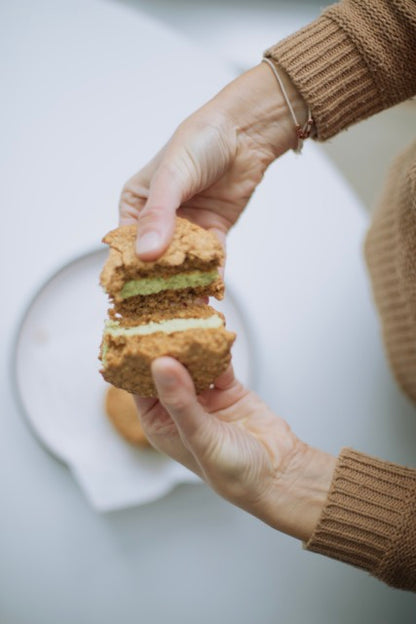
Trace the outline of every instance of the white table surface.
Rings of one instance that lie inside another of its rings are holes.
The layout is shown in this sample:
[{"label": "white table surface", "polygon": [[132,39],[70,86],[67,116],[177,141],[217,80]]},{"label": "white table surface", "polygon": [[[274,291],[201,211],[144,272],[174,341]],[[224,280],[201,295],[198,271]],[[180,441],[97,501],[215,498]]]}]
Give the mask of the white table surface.
[{"label": "white table surface", "polygon": [[[95,246],[103,233],[115,225],[118,194],[123,181],[156,151],[179,121],[232,77],[232,72],[215,58],[212,51],[196,49],[172,32],[127,7],[99,0],[23,0],[0,5],[1,140],[0,147],[2,222],[0,252],[2,314],[0,476],[0,624],[129,623],[311,623],[414,623],[416,604],[414,596],[391,590],[357,570],[303,551],[299,543],[269,528],[218,498],[203,485],[182,486],[154,504],[100,516],[90,508],[68,470],[49,456],[33,437],[18,410],[10,381],[10,360],[16,324],[37,286],[62,263]],[[305,440],[335,453],[345,444],[396,461],[415,465],[416,421],[413,408],[397,391],[385,362],[361,252],[367,220],[355,198],[315,145],[309,145],[301,159],[290,154],[272,167],[229,241],[228,279],[244,304],[256,343],[259,392]]]}]

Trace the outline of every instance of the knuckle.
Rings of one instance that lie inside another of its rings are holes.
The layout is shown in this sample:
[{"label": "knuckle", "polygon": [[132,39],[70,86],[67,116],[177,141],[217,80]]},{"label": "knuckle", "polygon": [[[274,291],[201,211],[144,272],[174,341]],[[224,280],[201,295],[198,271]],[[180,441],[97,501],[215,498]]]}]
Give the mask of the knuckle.
[{"label": "knuckle", "polygon": [[168,395],[164,397],[164,401],[169,410],[179,415],[184,413],[191,409],[191,407],[188,398],[173,392],[168,394]]},{"label": "knuckle", "polygon": [[147,206],[140,212],[139,219],[139,223],[141,232],[144,232],[155,229],[153,228],[160,223],[161,216],[165,214],[165,212],[162,207],[158,206]]},{"label": "knuckle", "polygon": [[125,182],[121,190],[119,201],[119,210],[120,214],[125,215],[138,214],[146,203],[148,196],[148,189],[145,183],[139,177],[139,173]]},{"label": "knuckle", "polygon": [[166,210],[161,203],[157,202],[153,203],[150,199],[144,208],[141,213],[141,218],[142,222],[150,222],[158,218],[162,214],[166,213]]}]

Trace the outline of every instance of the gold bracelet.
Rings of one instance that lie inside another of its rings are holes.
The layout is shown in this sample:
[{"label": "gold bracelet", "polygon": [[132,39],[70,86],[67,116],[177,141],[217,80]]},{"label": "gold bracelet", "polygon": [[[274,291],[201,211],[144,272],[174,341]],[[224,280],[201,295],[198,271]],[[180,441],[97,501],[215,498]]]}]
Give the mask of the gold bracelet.
[{"label": "gold bracelet", "polygon": [[291,115],[294,122],[297,139],[297,145],[294,149],[294,153],[301,153],[304,140],[310,137],[314,126],[314,123],[309,106],[307,110],[307,120],[302,127],[298,121],[282,80],[273,62],[267,58],[263,58],[261,62],[265,62],[271,69],[279,85],[284,98]]}]

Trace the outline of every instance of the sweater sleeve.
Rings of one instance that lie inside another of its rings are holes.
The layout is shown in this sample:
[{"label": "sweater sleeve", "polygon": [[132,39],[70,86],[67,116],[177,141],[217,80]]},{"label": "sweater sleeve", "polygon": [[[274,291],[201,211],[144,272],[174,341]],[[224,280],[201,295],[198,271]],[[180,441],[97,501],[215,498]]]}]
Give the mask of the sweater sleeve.
[{"label": "sweater sleeve", "polygon": [[306,545],[307,549],[345,562],[367,571],[389,585],[402,589],[416,591],[416,471],[368,456],[349,449],[343,449],[338,460],[327,502],[313,535]]},{"label": "sweater sleeve", "polygon": [[315,122],[317,139],[325,140],[351,125],[416,94],[416,2],[412,0],[346,0],[330,7],[315,21],[267,50],[265,56],[272,59],[286,71],[309,106]]},{"label": "sweater sleeve", "polygon": [[[416,591],[416,471],[378,460],[350,450],[344,450],[339,457],[330,492],[319,522],[306,548],[364,569],[385,582],[398,588]],[[379,312],[385,348],[392,371],[399,385],[412,400],[416,403],[416,142],[413,142],[393,163],[378,205],[373,215],[365,246],[367,264],[372,280],[373,295]]]}]

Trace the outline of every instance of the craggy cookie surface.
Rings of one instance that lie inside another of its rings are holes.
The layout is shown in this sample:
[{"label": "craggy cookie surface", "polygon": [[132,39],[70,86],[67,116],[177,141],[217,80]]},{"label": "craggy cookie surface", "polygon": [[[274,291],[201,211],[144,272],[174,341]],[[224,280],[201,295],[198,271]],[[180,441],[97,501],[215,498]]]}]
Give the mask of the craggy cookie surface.
[{"label": "craggy cookie surface", "polygon": [[186,367],[192,377],[197,393],[208,388],[227,367],[231,357],[230,350],[236,335],[226,330],[224,317],[213,308],[200,302],[200,298],[213,295],[220,299],[223,295],[224,285],[218,270],[224,259],[223,249],[215,235],[186,220],[177,218],[175,231],[172,242],[165,253],[156,262],[143,262],[136,255],[135,243],[137,230],[135,225],[121,227],[109,233],[103,240],[110,245],[110,254],[101,274],[100,281],[113,303],[104,331],[100,352],[100,356],[103,366],[101,373],[108,382],[131,393],[152,397],[157,395],[151,374],[151,363],[156,358],[165,355],[174,357]]},{"label": "craggy cookie surface", "polygon": [[[131,297],[126,297],[124,293],[129,291],[128,287],[134,280],[154,278],[171,280],[179,274],[193,276],[193,281],[189,286],[169,288],[156,297],[158,302],[166,298],[166,291],[173,292],[172,298],[184,299],[184,290],[187,297],[204,295],[222,298],[224,286],[221,278],[215,273],[224,260],[224,253],[221,244],[214,234],[199,227],[184,219],[177,218],[175,232],[171,243],[168,248],[158,260],[153,262],[145,262],[139,259],[136,253],[135,244],[137,228],[133,225],[123,226],[107,234],[102,241],[110,246],[109,257],[103,268],[100,278],[101,285],[116,303],[126,305],[128,299],[136,299],[135,304],[152,305],[153,294],[134,296],[134,288]],[[194,276],[199,274],[213,273],[209,282],[200,284]]]},{"label": "craggy cookie surface", "polygon": [[158,357],[167,355],[173,357],[182,363],[188,370],[194,382],[197,394],[207,389],[220,374],[226,370],[231,358],[230,349],[236,335],[220,327],[220,329],[210,329],[181,331],[169,334],[157,333],[146,336],[112,336],[105,333],[101,349],[104,354],[105,365],[102,371],[103,377],[110,383],[142,396],[153,397],[157,395],[151,373],[151,362]]}]

